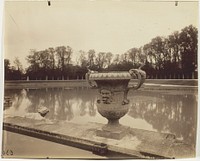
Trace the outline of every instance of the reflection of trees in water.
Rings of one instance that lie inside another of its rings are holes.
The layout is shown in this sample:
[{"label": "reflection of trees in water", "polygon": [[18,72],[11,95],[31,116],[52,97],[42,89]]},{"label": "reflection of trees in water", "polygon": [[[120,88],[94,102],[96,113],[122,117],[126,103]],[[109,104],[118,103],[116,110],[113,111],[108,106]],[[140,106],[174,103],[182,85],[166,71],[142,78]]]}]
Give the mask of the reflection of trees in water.
[{"label": "reflection of trees in water", "polygon": [[[22,91],[23,90],[13,89],[12,89],[5,90],[5,94],[4,92],[5,97],[10,97],[12,101],[12,108],[13,107],[17,110],[18,110],[21,104],[24,97],[24,95]],[[5,109],[9,109],[11,106],[10,106]]]},{"label": "reflection of trees in water", "polygon": [[66,92],[66,91],[62,89],[62,90],[56,92],[55,94],[55,98],[56,104],[54,112],[54,116],[56,116],[55,120],[68,120],[68,121],[72,119],[73,119],[74,116],[71,102],[70,100],[72,99],[73,95],[72,95],[68,92]]},{"label": "reflection of trees in water", "polygon": [[197,104],[196,99],[194,95],[176,95],[157,93],[149,93],[145,92],[138,95],[134,97],[133,96],[133,101],[131,103],[131,107],[129,113],[129,115],[133,117],[134,118],[140,118],[145,120],[152,125],[153,128],[160,132],[168,132],[176,134],[177,137],[188,141],[189,142],[195,143],[196,131],[196,125],[197,121],[196,117],[197,113]]},{"label": "reflection of trees in water", "polygon": [[86,102],[81,100],[79,105],[78,106],[79,110],[80,108],[80,116],[83,116],[87,114],[86,107]]},{"label": "reflection of trees in water", "polygon": [[89,115],[91,116],[95,116],[96,114],[95,104],[96,100],[95,98],[91,98],[91,101],[89,103]]},{"label": "reflection of trees in water", "polygon": [[[72,111],[78,109],[80,116],[85,116],[83,115],[89,114],[89,116],[94,116],[96,115],[96,111],[95,104],[96,96],[94,95],[95,91],[93,90],[89,90],[86,88],[65,89],[63,88],[52,88],[44,89],[46,88],[42,89],[31,89],[27,90],[27,97],[30,101],[32,104],[28,107],[28,111],[26,112],[37,112],[39,106],[44,106],[48,108],[50,112],[45,116],[49,119],[56,120],[66,120],[71,121],[74,117],[74,111]],[[6,94],[13,98],[17,96],[18,100],[17,103],[20,103],[21,95],[21,90],[9,90],[5,92],[8,93]],[[76,109],[73,109],[73,104],[76,105]]]},{"label": "reflection of trees in water", "polygon": [[79,97],[76,99],[80,100],[76,102],[80,102],[77,104],[77,108],[78,107],[80,111],[79,115],[81,116],[85,116],[85,115],[89,114],[89,116],[96,116],[96,109],[95,107],[96,95],[94,90],[80,89],[82,90],[78,90],[76,91],[80,93],[75,95]]},{"label": "reflection of trees in water", "polygon": [[31,103],[27,97],[27,91],[23,89],[23,90],[16,91],[14,90],[13,94],[7,97],[11,97],[12,101],[11,99],[12,104],[11,106],[6,109],[5,108],[4,114],[5,118],[10,117],[18,116],[23,117],[27,113],[29,106],[30,108]]},{"label": "reflection of trees in water", "polygon": [[[189,141],[187,142],[195,143],[196,134],[197,112],[197,101],[195,95],[184,94],[180,95],[176,95],[151,92],[146,92],[138,91],[136,96],[133,96],[130,92],[129,98],[133,97],[130,103],[131,107],[128,114],[134,118],[138,118],[146,120],[155,129],[160,132],[168,132],[176,134],[177,137]],[[47,107],[51,111],[45,116],[52,120],[72,120],[75,114],[75,110],[78,110],[78,114],[81,116],[89,115],[90,116],[96,116],[96,108],[95,104],[96,100],[96,92],[93,88],[92,90],[83,88],[68,89],[58,88],[49,88],[47,89],[32,89],[26,90],[27,95],[26,98],[32,103],[27,107],[28,112],[37,112],[38,107],[43,101],[42,105]],[[5,90],[5,96],[11,97],[14,102],[14,108],[18,109],[22,103],[24,96],[22,90],[16,89]],[[76,109],[73,108],[73,104],[76,105]]]}]

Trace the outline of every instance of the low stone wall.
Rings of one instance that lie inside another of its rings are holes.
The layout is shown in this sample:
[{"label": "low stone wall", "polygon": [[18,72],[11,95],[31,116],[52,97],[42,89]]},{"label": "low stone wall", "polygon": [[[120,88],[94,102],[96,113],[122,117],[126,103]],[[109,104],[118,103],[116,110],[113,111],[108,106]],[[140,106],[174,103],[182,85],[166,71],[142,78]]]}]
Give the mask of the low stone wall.
[{"label": "low stone wall", "polygon": [[38,80],[36,81],[23,81],[19,80],[21,81],[5,81],[5,88],[49,88],[70,87],[68,88],[73,87],[89,87],[86,81],[84,80],[65,80],[61,81],[63,80],[57,81],[59,80],[53,81]]},{"label": "low stone wall", "polygon": [[[78,87],[84,87],[89,88],[89,86],[86,80],[28,80],[30,81],[23,80],[19,80],[17,81],[5,81],[4,86],[6,88],[59,88],[63,87],[63,88],[67,87],[71,88]],[[153,79],[146,79],[144,85],[142,86],[146,88],[145,89],[163,88],[168,89],[182,88],[189,89],[197,89],[198,84],[198,80],[196,79]],[[132,79],[130,83],[134,83],[136,81]],[[174,85],[178,85],[177,86],[173,86]],[[171,85],[173,85],[172,86],[168,86]]]},{"label": "low stone wall", "polygon": [[131,128],[125,137],[119,140],[111,139],[109,138],[99,137],[96,135],[96,131],[104,126],[103,124],[97,123],[77,124],[68,122],[66,123],[49,123],[45,121],[29,119],[20,117],[15,117],[13,118],[4,118],[4,122],[3,126],[4,130],[7,130],[22,134],[28,135],[34,137],[40,138],[46,140],[53,141],[62,144],[68,145],[87,150],[91,151],[96,154],[107,156],[109,158],[120,158],[127,159],[144,158],[149,159],[178,158],[190,158],[195,156],[195,149],[189,145],[184,143],[183,141],[177,140],[175,136],[171,134],[162,133],[139,129]]},{"label": "low stone wall", "polygon": [[[5,130],[21,134],[49,141],[78,148],[85,150],[90,151],[95,154],[100,155],[107,156],[108,158],[117,159],[121,158],[132,159],[138,159],[147,158],[145,157],[144,157],[138,153],[137,155],[133,155],[120,152],[120,149],[116,150],[114,150],[108,149],[108,144],[96,142],[92,140],[87,140],[70,136],[59,134],[41,130],[16,125],[8,123],[3,123],[3,130]],[[159,158],[164,158],[160,156],[159,156]]]}]

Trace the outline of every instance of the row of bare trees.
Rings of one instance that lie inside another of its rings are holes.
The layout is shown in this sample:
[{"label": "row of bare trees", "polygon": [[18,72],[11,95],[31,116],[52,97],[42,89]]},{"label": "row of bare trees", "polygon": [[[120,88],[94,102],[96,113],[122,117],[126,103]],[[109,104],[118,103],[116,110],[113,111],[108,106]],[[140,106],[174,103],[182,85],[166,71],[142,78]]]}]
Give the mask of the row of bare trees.
[{"label": "row of bare trees", "polygon": [[180,74],[188,78],[197,77],[197,75],[194,75],[197,70],[197,47],[198,41],[197,43],[198,35],[197,37],[198,32],[197,28],[196,28],[191,25],[187,27],[186,27],[180,32],[175,32],[167,37],[168,38],[158,37],[154,38],[151,42],[145,45],[144,44],[143,51],[146,56],[146,62],[148,62],[151,67],[152,68],[159,73],[160,72],[167,74],[175,75]]},{"label": "row of bare trees", "polygon": [[27,60],[30,65],[29,66],[26,71],[26,75],[30,77],[32,79],[53,79],[59,77],[62,73],[62,76],[66,75],[67,72],[68,74],[71,64],[71,62],[72,48],[68,46],[67,47],[63,46],[58,46],[60,47],[53,48],[49,48],[41,51],[31,50],[29,55],[27,56]]},{"label": "row of bare trees", "polygon": [[[170,35],[166,37],[162,37],[158,36],[152,39],[149,43],[144,45],[139,48],[132,48],[128,50],[122,54],[114,54],[110,52],[97,52],[93,49],[86,52],[82,50],[75,54],[71,47],[60,46],[53,48],[49,48],[41,51],[31,50],[29,55],[26,58],[30,66],[26,70],[24,76],[34,80],[39,79],[57,80],[58,79],[84,79],[84,76],[88,69],[100,71],[109,70],[128,70],[132,68],[137,68],[144,64],[143,68],[146,72],[148,78],[197,78],[197,39],[198,29],[191,25],[184,28],[179,32],[177,31]],[[9,72],[13,69],[9,66],[9,60],[5,60],[5,75],[7,79],[16,79],[8,76],[8,75],[13,72]],[[21,67],[18,59],[15,63],[16,67],[15,71],[21,71]],[[76,60],[76,62],[71,61],[74,54],[79,56]]]}]

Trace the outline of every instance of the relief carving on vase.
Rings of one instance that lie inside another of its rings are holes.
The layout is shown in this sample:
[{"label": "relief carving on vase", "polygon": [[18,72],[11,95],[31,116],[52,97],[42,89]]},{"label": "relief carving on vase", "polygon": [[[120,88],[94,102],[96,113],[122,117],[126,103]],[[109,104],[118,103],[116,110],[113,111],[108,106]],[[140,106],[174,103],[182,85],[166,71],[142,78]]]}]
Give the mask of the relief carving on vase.
[{"label": "relief carving on vase", "polygon": [[[86,81],[87,79],[89,85],[94,88],[98,88],[99,92],[99,96],[97,100],[97,109],[100,114],[104,117],[107,118],[108,122],[102,129],[98,130],[97,133],[98,136],[105,136],[105,137],[109,136],[113,138],[113,136],[117,135],[116,139],[123,137],[126,132],[127,128],[122,126],[119,122],[119,119],[128,113],[129,109],[129,101],[127,97],[128,93],[131,89],[135,90],[139,89],[144,82],[144,81],[146,77],[146,73],[140,69],[132,69],[127,72],[125,71],[119,71],[103,72],[99,73],[95,71],[89,71],[86,75]],[[130,79],[136,79],[137,83],[136,85],[129,85]]]}]

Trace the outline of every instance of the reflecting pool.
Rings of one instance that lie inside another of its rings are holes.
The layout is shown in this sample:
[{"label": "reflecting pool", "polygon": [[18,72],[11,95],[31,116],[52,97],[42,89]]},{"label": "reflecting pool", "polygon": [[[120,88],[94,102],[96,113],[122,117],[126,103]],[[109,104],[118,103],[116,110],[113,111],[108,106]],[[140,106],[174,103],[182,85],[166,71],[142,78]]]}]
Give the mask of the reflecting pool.
[{"label": "reflecting pool", "polygon": [[[120,123],[131,127],[160,132],[174,133],[176,137],[182,139],[186,142],[195,146],[196,136],[197,112],[197,91],[167,90],[163,91],[159,90],[146,91],[140,90],[134,92],[130,92],[128,96],[130,100],[130,109],[127,115],[120,119]],[[54,122],[62,121],[67,123],[71,122],[80,124],[84,124],[88,122],[107,123],[107,120],[100,115],[97,110],[96,103],[98,93],[96,89],[80,88],[46,88],[42,89],[5,89],[5,97],[10,97],[13,105],[4,107],[4,117],[20,117],[36,119],[45,119],[33,114],[37,114],[37,109],[43,106],[49,108],[49,112],[44,118],[48,120]]]}]

